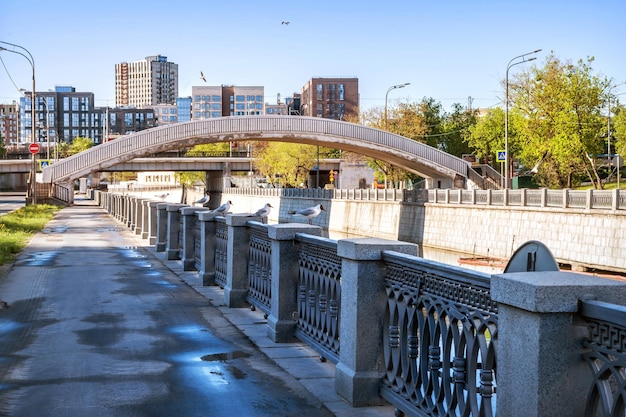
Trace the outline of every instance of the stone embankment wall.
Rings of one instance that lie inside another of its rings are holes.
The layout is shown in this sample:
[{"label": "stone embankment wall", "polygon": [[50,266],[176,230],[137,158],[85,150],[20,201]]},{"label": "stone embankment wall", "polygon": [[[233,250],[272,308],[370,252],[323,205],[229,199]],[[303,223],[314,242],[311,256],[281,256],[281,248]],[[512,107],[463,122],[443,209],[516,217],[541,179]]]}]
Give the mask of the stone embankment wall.
[{"label": "stone embankment wall", "polygon": [[300,209],[320,203],[328,210],[312,223],[322,226],[332,238],[363,236],[405,241],[425,246],[477,257],[489,256],[507,258],[524,243],[530,240],[540,241],[548,247],[559,262],[578,270],[594,269],[626,272],[626,259],[622,248],[626,248],[626,214],[621,211],[516,207],[475,206],[428,203],[424,205],[391,201],[368,201],[329,199],[316,199],[225,194],[213,197],[216,207],[220,201],[232,200],[232,213],[254,212],[268,202],[275,207],[268,219],[270,223],[303,222],[307,220],[287,215],[287,211]]}]

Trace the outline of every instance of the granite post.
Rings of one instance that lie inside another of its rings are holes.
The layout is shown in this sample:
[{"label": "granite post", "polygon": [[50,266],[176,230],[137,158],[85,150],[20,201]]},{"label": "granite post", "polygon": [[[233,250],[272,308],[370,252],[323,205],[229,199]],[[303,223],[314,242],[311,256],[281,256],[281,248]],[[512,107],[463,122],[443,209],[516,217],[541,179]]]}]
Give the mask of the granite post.
[{"label": "granite post", "polygon": [[304,233],[321,237],[322,229],[318,226],[296,223],[268,225],[268,236],[271,240],[271,311],[268,317],[268,336],[273,342],[280,343],[294,340],[296,321],[294,314],[297,310],[299,277],[298,273],[299,267],[298,255],[300,251],[294,243],[295,233]]},{"label": "granite post", "polygon": [[385,272],[382,256],[382,251],[392,251],[417,256],[419,248],[416,244],[375,238],[358,238],[338,240],[337,255],[342,258],[340,329],[339,335],[341,340],[340,359],[336,366],[335,381],[336,392],[355,407],[380,404],[382,400],[378,393],[381,380],[384,371],[381,367],[383,351],[383,319],[386,305],[385,286]]},{"label": "granite post", "polygon": [[587,331],[585,323],[577,319],[580,299],[591,296],[600,300],[621,305],[626,297],[626,283],[587,275],[566,272],[554,271],[550,272],[528,272],[493,275],[491,281],[491,298],[498,303],[497,388],[496,404],[498,415],[510,417],[575,417],[584,415],[587,392],[593,383],[592,374],[581,356],[583,349],[582,343]]}]

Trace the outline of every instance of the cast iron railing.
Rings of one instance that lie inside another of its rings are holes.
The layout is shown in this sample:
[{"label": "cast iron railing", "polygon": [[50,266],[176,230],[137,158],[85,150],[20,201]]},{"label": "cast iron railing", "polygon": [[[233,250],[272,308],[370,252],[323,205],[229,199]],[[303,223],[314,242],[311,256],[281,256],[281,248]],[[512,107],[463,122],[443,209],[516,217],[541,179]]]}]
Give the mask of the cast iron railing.
[{"label": "cast iron railing", "polygon": [[220,219],[216,219],[217,224],[216,225],[215,250],[215,283],[223,288],[227,285],[227,257],[228,235],[228,228],[224,218]]},{"label": "cast iron railing", "polygon": [[337,256],[337,241],[303,234],[296,234],[296,240],[300,243],[299,258],[298,317],[296,331],[296,335],[315,349],[325,358],[337,363],[339,359],[340,342],[339,337],[339,319],[341,304],[341,258]]},{"label": "cast iron railing", "polygon": [[249,245],[248,268],[248,284],[247,301],[253,306],[264,312],[266,316],[270,314],[271,310],[271,242],[268,236],[268,230],[267,225],[251,221],[248,223],[249,229]]},{"label": "cast iron railing", "polygon": [[386,285],[387,303],[383,339],[385,374],[380,394],[405,414],[415,416],[479,416],[490,417],[495,415],[497,322],[497,308],[490,296],[490,279],[488,275],[393,252],[385,252],[383,256],[387,271]]},{"label": "cast iron railing", "polygon": [[595,417],[626,416],[626,307],[593,300],[581,301],[581,314],[587,322],[588,333],[583,345],[587,350],[583,355],[584,360],[588,363],[593,374],[593,383],[587,393],[587,403],[584,416]]}]

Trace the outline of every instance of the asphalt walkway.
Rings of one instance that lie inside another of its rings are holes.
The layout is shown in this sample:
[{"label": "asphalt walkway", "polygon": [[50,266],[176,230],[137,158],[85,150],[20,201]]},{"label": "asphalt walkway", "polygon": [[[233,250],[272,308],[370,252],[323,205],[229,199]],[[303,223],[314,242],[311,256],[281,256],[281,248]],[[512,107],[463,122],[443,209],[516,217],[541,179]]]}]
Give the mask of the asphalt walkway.
[{"label": "asphalt walkway", "polygon": [[353,408],[334,392],[334,364],[320,361],[317,353],[302,343],[275,344],[266,336],[266,320],[261,312],[244,308],[234,309],[225,307],[221,288],[202,286],[195,272],[183,271],[181,261],[170,261],[89,200],[77,199],[75,206],[62,209],[41,234],[36,235],[14,264],[0,279],[0,299],[8,303],[0,308],[0,415],[13,416],[294,416],[394,416],[394,409],[391,405]]}]

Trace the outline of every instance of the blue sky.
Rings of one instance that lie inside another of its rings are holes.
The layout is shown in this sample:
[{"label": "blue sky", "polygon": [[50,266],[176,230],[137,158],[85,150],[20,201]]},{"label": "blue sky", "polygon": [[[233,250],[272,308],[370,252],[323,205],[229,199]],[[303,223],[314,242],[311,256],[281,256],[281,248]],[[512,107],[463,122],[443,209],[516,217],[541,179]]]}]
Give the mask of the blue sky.
[{"label": "blue sky", "polygon": [[[72,85],[79,91],[94,91],[97,106],[115,106],[114,68],[116,63],[136,61],[152,55],[163,55],[179,65],[179,96],[189,96],[193,85],[204,85],[198,76],[202,70],[209,85],[263,85],[267,102],[275,102],[277,94],[284,98],[298,91],[310,77],[358,76],[362,110],[385,106],[385,92],[391,85],[410,82],[410,86],[389,93],[389,105],[393,106],[398,100],[419,101],[424,97],[432,97],[448,111],[453,103],[467,104],[470,96],[474,107],[492,107],[501,104],[506,66],[513,57],[538,49],[537,60],[511,68],[510,75],[528,65],[542,65],[550,52],[564,62],[595,57],[592,66],[596,74],[610,77],[617,83],[626,81],[626,0],[559,0],[459,1],[389,0],[385,1],[325,0],[299,2],[243,0],[128,1],[110,0],[105,2],[20,0],[3,2],[0,6],[0,40],[24,46],[33,56],[36,64],[36,90],[46,91],[58,85]],[[5,103],[20,97],[19,88],[31,89],[31,67],[22,56],[4,51],[0,55],[0,102]]]}]

